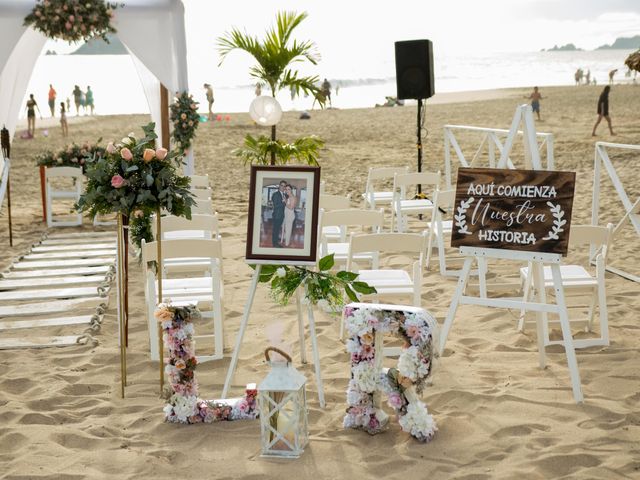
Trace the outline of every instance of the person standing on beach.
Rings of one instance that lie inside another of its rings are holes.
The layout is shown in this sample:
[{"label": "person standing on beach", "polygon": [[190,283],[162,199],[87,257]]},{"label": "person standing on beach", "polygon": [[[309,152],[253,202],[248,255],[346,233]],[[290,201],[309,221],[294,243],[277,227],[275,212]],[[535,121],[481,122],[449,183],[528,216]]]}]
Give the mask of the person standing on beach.
[{"label": "person standing on beach", "polygon": [[87,86],[86,98],[85,103],[85,111],[88,107],[90,110],[90,115],[94,115],[94,102],[93,91],[92,91],[90,86]]},{"label": "person standing on beach", "polygon": [[321,92],[324,96],[326,102],[327,99],[329,101],[329,105],[332,106],[331,99],[331,85],[329,81],[325,78],[322,84],[321,85]]},{"label": "person standing on beach", "polygon": [[585,83],[587,86],[590,85],[590,81],[591,75],[590,69],[588,69],[585,75]]},{"label": "person standing on beach", "polygon": [[205,89],[206,93],[206,97],[208,104],[208,120],[211,121],[214,119],[212,108],[214,101],[214,94],[211,85],[207,83],[204,83],[203,88]]},{"label": "person standing on beach", "polygon": [[78,117],[79,113],[79,109],[81,105],[81,101],[82,93],[78,85],[75,85],[72,93],[74,98],[74,102],[76,109],[76,114]]},{"label": "person standing on beach", "polygon": [[261,96],[262,92],[262,87],[260,83],[258,83],[260,82],[256,83],[255,90],[254,92],[256,97]]},{"label": "person standing on beach", "polygon": [[26,105],[28,124],[28,134],[29,138],[33,138],[35,133],[35,119],[36,121],[35,113],[35,109],[37,109],[41,119],[42,119],[42,115],[36,102],[33,94],[30,94],[29,100],[27,101]]},{"label": "person standing on beach", "polygon": [[596,130],[603,117],[605,118],[608,124],[611,135],[616,135],[612,129],[612,123],[609,114],[609,94],[611,87],[607,84],[602,92],[598,100],[597,109],[598,118],[593,128],[592,136],[596,136]]},{"label": "person standing on beach", "polygon": [[537,115],[537,119],[541,121],[540,112],[540,100],[543,98],[539,92],[539,90],[537,86],[535,86],[533,91],[530,95],[529,97],[524,96],[530,100],[531,100],[531,105],[532,109]]},{"label": "person standing on beach", "polygon": [[614,69],[609,72],[609,85],[613,85],[614,81],[614,77],[618,70],[619,69]]},{"label": "person standing on beach", "polygon": [[65,102],[61,102],[60,105],[60,121],[63,137],[67,137],[68,135],[68,124],[66,114]]},{"label": "person standing on beach", "polygon": [[55,89],[53,88],[52,84],[50,84],[50,88],[48,94],[48,104],[50,109],[51,115],[51,117],[55,117],[55,104],[57,93]]}]

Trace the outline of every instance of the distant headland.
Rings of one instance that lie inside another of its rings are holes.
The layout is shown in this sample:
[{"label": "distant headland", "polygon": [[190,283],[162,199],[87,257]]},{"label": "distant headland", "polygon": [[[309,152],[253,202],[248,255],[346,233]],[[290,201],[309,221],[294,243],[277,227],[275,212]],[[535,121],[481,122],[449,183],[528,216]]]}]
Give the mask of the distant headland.
[{"label": "distant headland", "polygon": [[[599,46],[595,50],[623,49],[627,50],[640,48],[640,34],[632,37],[618,37],[612,45],[607,44]],[[562,46],[554,45],[554,47],[547,49],[543,49],[540,51],[583,51],[583,49],[579,48],[573,43],[569,43]]]},{"label": "distant headland", "polygon": [[124,55],[128,54],[127,49],[117,36],[110,34],[107,37],[110,43],[106,43],[102,38],[97,38],[90,40],[71,53],[71,55]]}]

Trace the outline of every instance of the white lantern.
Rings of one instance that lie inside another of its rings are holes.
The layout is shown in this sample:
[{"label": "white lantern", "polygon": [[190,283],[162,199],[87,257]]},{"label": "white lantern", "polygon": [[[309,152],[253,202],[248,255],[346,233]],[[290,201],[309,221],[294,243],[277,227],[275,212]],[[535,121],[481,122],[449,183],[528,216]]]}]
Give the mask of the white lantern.
[{"label": "white lantern", "polygon": [[282,116],[282,108],[275,98],[268,96],[258,96],[251,103],[249,111],[251,118],[260,125],[265,126],[272,126],[277,124],[280,120]]},{"label": "white lantern", "polygon": [[[291,365],[291,357],[277,348],[270,347],[265,350],[265,356],[272,369],[258,387],[258,405],[260,414],[262,455],[267,456],[297,458],[302,454],[308,441],[308,428],[305,385],[307,379]],[[271,361],[269,354],[272,350],[283,356],[287,361]]]}]

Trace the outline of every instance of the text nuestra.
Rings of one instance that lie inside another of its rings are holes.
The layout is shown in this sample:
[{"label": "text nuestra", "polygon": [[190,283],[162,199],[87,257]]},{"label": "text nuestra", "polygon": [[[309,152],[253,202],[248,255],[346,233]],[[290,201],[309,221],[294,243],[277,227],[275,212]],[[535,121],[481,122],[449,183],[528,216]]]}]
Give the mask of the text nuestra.
[{"label": "text nuestra", "polygon": [[471,183],[467,190],[467,195],[486,196],[511,197],[526,198],[555,198],[557,194],[555,187],[547,185],[497,185],[493,183],[489,184],[477,184]]}]

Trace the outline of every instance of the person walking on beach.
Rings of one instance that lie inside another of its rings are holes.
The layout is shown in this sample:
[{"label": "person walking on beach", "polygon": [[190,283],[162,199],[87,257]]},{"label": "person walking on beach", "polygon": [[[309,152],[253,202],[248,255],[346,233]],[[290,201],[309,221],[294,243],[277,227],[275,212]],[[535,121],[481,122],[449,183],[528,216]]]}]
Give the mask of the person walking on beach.
[{"label": "person walking on beach", "polygon": [[87,86],[87,89],[85,103],[85,110],[90,108],[90,115],[94,115],[94,102],[93,91],[92,91],[90,86]]},{"label": "person walking on beach", "polygon": [[51,117],[55,117],[55,105],[57,93],[55,89],[53,88],[52,84],[50,84],[50,88],[48,94],[48,104],[50,109],[51,115]]},{"label": "person walking on beach", "polygon": [[33,94],[30,94],[29,100],[26,102],[26,106],[28,123],[28,134],[29,138],[33,138],[35,133],[35,119],[36,121],[35,113],[35,109],[37,109],[41,119],[42,119],[42,115],[36,102]]},{"label": "person walking on beach", "polygon": [[72,93],[74,98],[74,102],[76,109],[76,114],[78,117],[79,113],[79,109],[81,105],[81,101],[82,93],[78,85],[75,85]]},{"label": "person walking on beach", "polygon": [[208,104],[208,120],[211,121],[214,119],[212,108],[214,101],[214,94],[211,85],[207,83],[204,83],[203,88],[205,89],[206,93],[206,97]]},{"label": "person walking on beach", "polygon": [[575,81],[576,86],[579,86],[582,80],[583,76],[583,70],[580,68],[578,68],[574,75]]},{"label": "person walking on beach", "polygon": [[543,97],[541,95],[537,86],[535,86],[533,91],[530,95],[529,97],[524,96],[530,100],[531,100],[531,105],[533,112],[537,114],[537,119],[541,121],[540,112],[540,101]]},{"label": "person walking on beach", "polygon": [[587,86],[590,85],[590,81],[591,75],[590,69],[588,69],[585,75],[585,83]]},{"label": "person walking on beach", "polygon": [[256,84],[254,92],[256,97],[261,96],[262,92],[262,87],[260,83],[256,83]]},{"label": "person walking on beach", "polygon": [[619,69],[614,69],[610,71],[608,75],[609,75],[609,85],[613,85],[614,81],[614,77],[618,70]]},{"label": "person walking on beach", "polygon": [[331,85],[329,81],[325,78],[321,85],[321,92],[325,98],[325,102],[327,100],[329,101],[329,105],[332,106],[331,99]]},{"label": "person walking on beach", "polygon": [[66,113],[65,103],[61,101],[60,106],[60,121],[63,137],[67,137],[68,135],[68,125]]},{"label": "person walking on beach", "polygon": [[615,135],[615,134],[612,128],[612,123],[609,114],[609,94],[611,87],[608,85],[604,87],[604,88],[598,100],[597,109],[598,118],[593,128],[592,136],[596,136],[596,130],[601,121],[604,116],[608,124],[611,135]]}]

